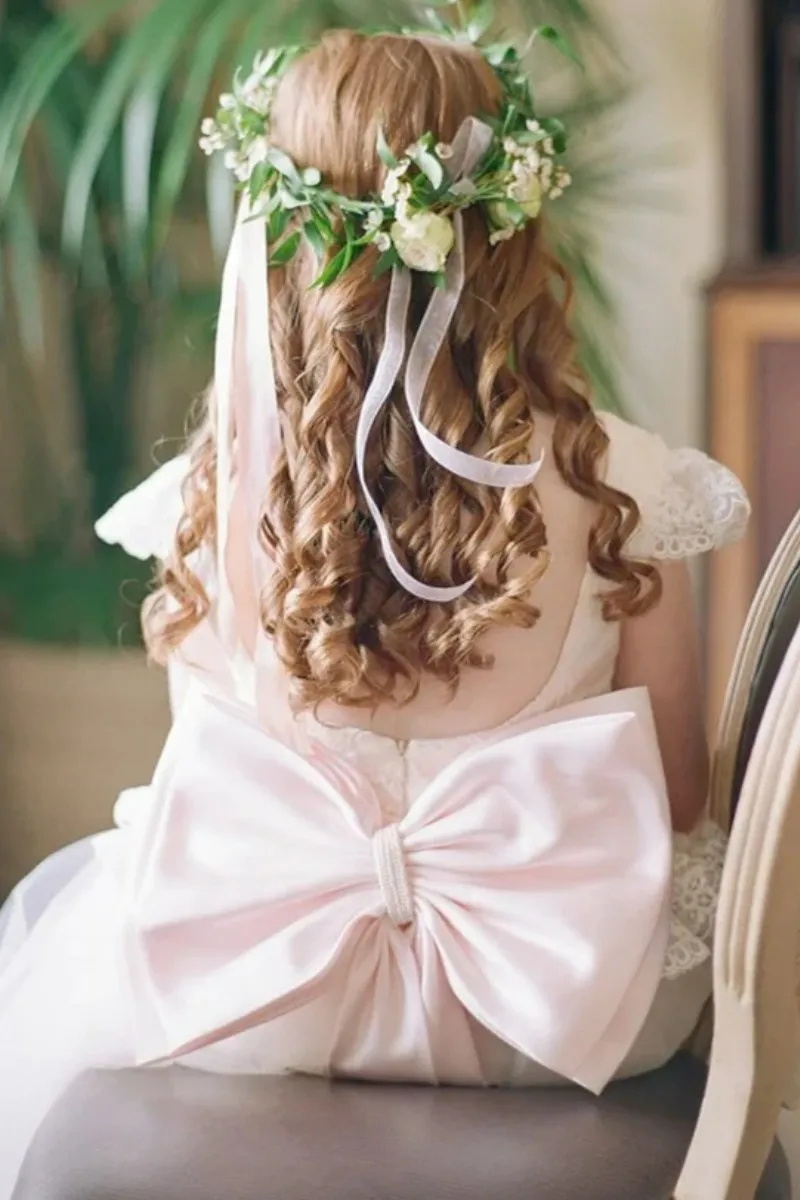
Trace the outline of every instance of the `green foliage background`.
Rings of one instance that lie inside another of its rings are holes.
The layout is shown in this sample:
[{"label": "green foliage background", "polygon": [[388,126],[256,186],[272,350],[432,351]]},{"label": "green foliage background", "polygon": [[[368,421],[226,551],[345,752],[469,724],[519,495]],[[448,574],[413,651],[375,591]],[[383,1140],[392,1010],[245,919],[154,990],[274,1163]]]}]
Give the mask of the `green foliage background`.
[{"label": "green foliage background", "polygon": [[[135,478],[141,459],[136,420],[142,362],[161,352],[166,333],[187,339],[209,360],[218,288],[200,281],[176,251],[172,232],[182,219],[208,225],[211,246],[221,255],[230,225],[231,197],[217,164],[208,165],[196,151],[197,128],[237,65],[249,66],[257,49],[277,43],[309,41],[329,26],[403,27],[424,17],[419,5],[396,0],[227,0],[150,0],[129,20],[131,0],[83,0],[62,13],[46,0],[7,0],[0,17],[0,237],[4,251],[3,328],[13,329],[32,363],[43,353],[42,263],[65,284],[70,359],[79,407],[81,461],[77,479],[45,471],[46,453],[33,416],[22,397],[14,412],[29,464],[31,497],[46,485],[59,493],[43,521],[32,504],[31,536],[24,552],[0,549],[0,635],[99,646],[137,638],[134,609],[148,571],[92,541],[91,524]],[[580,76],[546,45],[536,49],[535,78],[543,111],[551,98],[573,131],[571,169],[575,182],[552,212],[551,233],[556,251],[574,277],[578,296],[575,322],[583,360],[600,406],[621,407],[614,362],[614,304],[597,264],[596,233],[604,208],[632,201],[631,164],[619,166],[605,150],[608,124],[630,93],[627,74],[589,0],[500,0],[491,33],[520,40],[537,24],[554,24],[575,47],[588,69]],[[460,6],[438,4],[450,18]]]}]

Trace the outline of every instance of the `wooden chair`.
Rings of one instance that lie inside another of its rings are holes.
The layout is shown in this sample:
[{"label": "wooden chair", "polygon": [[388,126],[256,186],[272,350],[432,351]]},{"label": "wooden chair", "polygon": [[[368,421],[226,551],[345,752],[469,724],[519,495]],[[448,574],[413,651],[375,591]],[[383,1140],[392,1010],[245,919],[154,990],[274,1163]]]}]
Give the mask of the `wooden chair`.
[{"label": "wooden chair", "polygon": [[599,1100],[573,1088],[529,1090],[436,1089],[343,1083],[299,1078],[226,1078],[183,1069],[92,1073],[83,1076],[53,1110],[31,1149],[13,1200],[356,1200],[669,1200],[791,1200],[787,1162],[773,1138],[793,1058],[795,941],[800,918],[800,874],[795,847],[800,845],[800,592],[800,519],[785,539],[761,586],[742,640],[727,700],[713,784],[713,814],[733,829],[722,889],[715,966],[715,1028],[709,1069],[686,1053],[646,1077],[612,1085]]},{"label": "wooden chair", "polygon": [[752,1197],[776,1130],[781,1103],[788,1091],[797,1052],[797,939],[800,926],[800,873],[797,856],[800,831],[800,513],[777,549],[753,602],[739,646],[724,707],[712,785],[711,808],[714,818],[731,829],[715,937],[714,1032],[707,1088],[698,1123],[676,1194],[679,1200],[747,1200]]}]

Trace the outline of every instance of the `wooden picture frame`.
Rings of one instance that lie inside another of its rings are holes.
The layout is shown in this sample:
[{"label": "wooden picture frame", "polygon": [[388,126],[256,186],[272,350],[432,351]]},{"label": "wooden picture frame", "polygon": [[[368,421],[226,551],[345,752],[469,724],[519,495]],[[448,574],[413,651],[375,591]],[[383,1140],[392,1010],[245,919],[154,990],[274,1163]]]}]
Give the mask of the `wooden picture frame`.
[{"label": "wooden picture frame", "polygon": [[708,321],[709,371],[708,444],[710,453],[738,474],[753,502],[753,517],[746,538],[715,555],[708,569],[706,600],[706,676],[708,729],[715,735],[738,642],[761,576],[800,504],[800,263],[784,263],[722,273],[710,288]]}]

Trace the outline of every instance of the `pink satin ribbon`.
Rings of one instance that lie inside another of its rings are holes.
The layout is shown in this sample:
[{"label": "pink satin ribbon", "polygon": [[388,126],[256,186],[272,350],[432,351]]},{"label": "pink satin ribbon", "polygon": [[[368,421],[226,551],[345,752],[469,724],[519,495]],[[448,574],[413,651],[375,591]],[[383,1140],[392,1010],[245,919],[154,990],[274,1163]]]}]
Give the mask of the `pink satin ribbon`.
[{"label": "pink satin ribbon", "polygon": [[325,750],[309,760],[263,732],[244,709],[199,694],[186,702],[167,743],[139,829],[130,888],[131,925],[125,948],[134,996],[139,1055],[143,1063],[174,1057],[292,1012],[312,1000],[329,1000],[330,1042],[325,1069],[340,1074],[427,1081],[482,1082],[466,1014],[524,1055],[595,1092],[601,1090],[623,1061],[649,1011],[661,974],[669,927],[671,832],[665,786],[646,693],[634,690],[591,701],[531,722],[517,733],[462,754],[424,789],[398,824],[385,825],[374,788],[352,763]]}]

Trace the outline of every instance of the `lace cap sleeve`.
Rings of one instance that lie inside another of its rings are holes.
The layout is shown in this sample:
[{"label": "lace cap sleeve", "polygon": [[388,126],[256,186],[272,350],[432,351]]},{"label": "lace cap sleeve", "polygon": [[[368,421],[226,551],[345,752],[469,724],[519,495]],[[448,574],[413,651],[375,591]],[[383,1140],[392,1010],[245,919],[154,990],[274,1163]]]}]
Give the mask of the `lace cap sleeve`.
[{"label": "lace cap sleeve", "polygon": [[628,552],[637,557],[667,560],[678,560],[706,553],[738,540],[745,533],[750,514],[750,504],[742,484],[730,470],[695,448],[669,450],[660,438],[629,425],[614,417],[605,421],[610,440],[609,482],[632,496],[639,503],[641,524],[629,541]]}]

